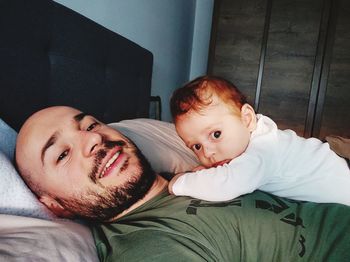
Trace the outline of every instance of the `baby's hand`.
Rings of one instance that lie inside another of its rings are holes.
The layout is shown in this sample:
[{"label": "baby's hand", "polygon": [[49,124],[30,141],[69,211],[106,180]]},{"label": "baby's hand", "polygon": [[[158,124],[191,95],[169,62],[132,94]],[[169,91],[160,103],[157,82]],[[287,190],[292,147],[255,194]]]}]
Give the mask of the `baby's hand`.
[{"label": "baby's hand", "polygon": [[205,169],[207,168],[201,165],[200,165],[196,167],[191,171],[194,172],[199,171],[203,169]]},{"label": "baby's hand", "polygon": [[179,173],[175,175],[171,180],[168,185],[168,190],[170,194],[174,194],[172,190],[172,188],[177,179],[185,173]]}]

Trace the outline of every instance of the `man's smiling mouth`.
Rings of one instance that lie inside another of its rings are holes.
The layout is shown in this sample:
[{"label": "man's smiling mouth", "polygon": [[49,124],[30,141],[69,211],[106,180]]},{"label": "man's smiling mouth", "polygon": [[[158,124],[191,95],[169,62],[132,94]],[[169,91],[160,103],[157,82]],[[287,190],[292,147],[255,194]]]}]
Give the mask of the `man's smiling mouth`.
[{"label": "man's smiling mouth", "polygon": [[111,167],[118,158],[121,152],[121,150],[118,150],[107,162],[105,166],[99,176],[99,178],[103,178],[108,172],[112,167]]}]

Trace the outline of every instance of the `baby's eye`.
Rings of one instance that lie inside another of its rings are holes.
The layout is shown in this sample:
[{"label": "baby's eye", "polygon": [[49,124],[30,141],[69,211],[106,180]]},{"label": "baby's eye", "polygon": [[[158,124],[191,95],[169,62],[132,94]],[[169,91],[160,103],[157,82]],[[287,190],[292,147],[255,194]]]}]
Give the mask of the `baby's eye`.
[{"label": "baby's eye", "polygon": [[94,129],[95,127],[99,125],[99,123],[97,122],[95,122],[90,125],[89,126],[86,130],[86,131],[90,131]]},{"label": "baby's eye", "polygon": [[218,139],[221,135],[221,131],[213,131],[215,132],[211,133],[212,138],[214,139]]},{"label": "baby's eye", "polygon": [[68,154],[68,150],[65,150],[65,151],[61,153],[57,159],[57,163],[58,163],[64,159]]},{"label": "baby's eye", "polygon": [[201,145],[199,144],[194,144],[192,147],[193,150],[196,151],[200,150],[201,149]]}]

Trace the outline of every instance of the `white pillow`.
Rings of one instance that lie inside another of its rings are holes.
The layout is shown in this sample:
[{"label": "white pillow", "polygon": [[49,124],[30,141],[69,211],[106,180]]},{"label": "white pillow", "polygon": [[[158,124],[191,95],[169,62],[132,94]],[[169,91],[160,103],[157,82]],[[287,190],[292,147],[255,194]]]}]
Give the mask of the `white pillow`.
[{"label": "white pillow", "polygon": [[0,214],[0,261],[40,261],[79,262],[99,262],[93,237],[89,228],[71,221],[58,220],[60,221],[50,221],[32,218]]},{"label": "white pillow", "polygon": [[139,119],[127,120],[109,124],[110,127],[118,130],[133,141],[140,149],[149,161],[156,172],[161,172],[176,173],[188,171],[199,165],[199,163],[194,153],[188,148],[177,134],[173,123],[166,122],[152,119],[140,118]]},{"label": "white pillow", "polygon": [[9,126],[1,119],[0,120],[0,151],[1,151],[12,161],[14,156],[14,152],[17,134],[15,130],[14,130]]},{"label": "white pillow", "polygon": [[[150,119],[136,119],[132,120],[126,120],[116,123],[110,124],[111,128],[115,128],[134,141],[149,161],[156,172],[178,173],[190,170],[199,164],[196,157],[192,151],[186,147],[182,140],[178,137],[173,124],[166,122]],[[0,145],[2,149],[6,141],[6,154],[0,151],[0,213],[33,217],[47,219],[54,219],[55,215],[51,212],[42,204],[37,199],[24,182],[13,166],[11,159],[14,150],[16,133],[2,121],[2,126],[0,126]]]},{"label": "white pillow", "polygon": [[36,197],[25,184],[20,176],[16,171],[11,161],[0,150],[0,177],[1,181],[0,186],[0,214],[8,214],[33,217],[47,219],[51,219],[55,218],[52,212],[47,209],[44,205],[40,203]]}]

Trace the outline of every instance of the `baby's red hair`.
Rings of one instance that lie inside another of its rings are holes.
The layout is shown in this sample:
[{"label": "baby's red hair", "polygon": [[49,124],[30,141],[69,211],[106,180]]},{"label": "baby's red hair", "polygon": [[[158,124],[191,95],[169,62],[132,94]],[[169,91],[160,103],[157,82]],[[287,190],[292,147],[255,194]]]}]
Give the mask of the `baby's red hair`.
[{"label": "baby's red hair", "polygon": [[186,114],[188,111],[193,110],[198,112],[204,107],[208,106],[212,102],[211,97],[213,94],[217,95],[220,99],[233,109],[240,109],[247,101],[246,97],[244,96],[234,84],[227,80],[216,76],[210,76],[206,75],[197,78],[187,83],[182,87],[174,91],[170,101],[170,107],[172,116],[175,123],[179,116]]}]

